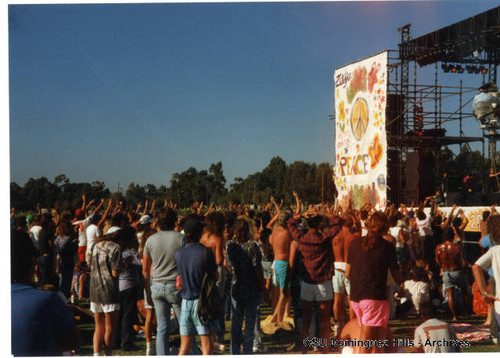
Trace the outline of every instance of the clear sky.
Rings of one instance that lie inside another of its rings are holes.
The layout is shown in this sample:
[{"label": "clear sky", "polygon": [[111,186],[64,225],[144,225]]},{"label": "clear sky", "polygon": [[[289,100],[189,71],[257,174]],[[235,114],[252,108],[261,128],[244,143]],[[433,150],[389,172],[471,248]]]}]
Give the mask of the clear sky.
[{"label": "clear sky", "polygon": [[[411,22],[414,38],[498,6],[498,1],[475,1],[268,3],[153,4],[9,5],[9,34],[10,180],[22,185],[31,177],[45,176],[51,181],[59,174],[65,174],[73,182],[103,181],[114,192],[119,184],[126,188],[130,182],[169,186],[171,175],[193,166],[199,170],[208,169],[211,163],[221,161],[228,182],[263,169],[273,156],[280,156],[288,163],[298,160],[334,163],[334,123],[327,118],[334,113],[334,85],[332,77],[336,68],[387,49],[396,49],[400,39],[397,28]],[[475,122],[465,128],[473,135],[480,135]]]}]

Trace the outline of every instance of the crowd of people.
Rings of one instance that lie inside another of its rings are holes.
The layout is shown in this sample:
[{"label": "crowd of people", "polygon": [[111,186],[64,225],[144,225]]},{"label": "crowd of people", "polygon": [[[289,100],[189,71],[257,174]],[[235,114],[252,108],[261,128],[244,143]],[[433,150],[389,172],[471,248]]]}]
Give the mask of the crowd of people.
[{"label": "crowd of people", "polygon": [[[225,321],[230,320],[230,354],[266,353],[262,340],[261,325],[292,331],[297,341],[288,349],[305,353],[311,350],[333,351],[332,341],[354,342],[353,346],[344,346],[345,353],[394,352],[401,350],[392,338],[389,321],[416,314],[423,323],[415,330],[415,352],[446,352],[459,350],[458,344],[426,346],[425,339],[453,341],[454,334],[449,324],[437,318],[436,312],[448,312],[450,320],[471,314],[473,307],[473,282],[482,301],[489,306],[488,317],[493,342],[499,343],[500,294],[494,289],[500,279],[500,217],[494,206],[483,214],[480,245],[486,251],[472,266],[465,261],[463,251],[467,218],[455,205],[447,216],[428,198],[417,207],[389,206],[380,212],[368,204],[358,210],[344,210],[334,205],[304,205],[294,191],[295,204],[288,208],[272,199],[256,208],[233,204],[225,208],[193,203],[189,214],[179,216],[176,204],[166,200],[160,209],[155,202],[132,209],[124,202],[89,201],[83,194],[81,207],[73,211],[60,211],[55,207],[24,216],[11,212],[12,351],[14,355],[56,355],[76,349],[79,341],[72,313],[64,306],[88,302],[95,321],[93,355],[111,355],[113,349],[134,350],[139,316],[144,329],[147,355],[190,354],[211,354],[224,348]],[[265,320],[261,320],[262,304],[268,304],[274,312]],[[179,329],[180,345],[174,346],[170,337]],[[200,336],[201,350],[195,343],[195,336]],[[389,344],[365,344],[384,341]]]}]

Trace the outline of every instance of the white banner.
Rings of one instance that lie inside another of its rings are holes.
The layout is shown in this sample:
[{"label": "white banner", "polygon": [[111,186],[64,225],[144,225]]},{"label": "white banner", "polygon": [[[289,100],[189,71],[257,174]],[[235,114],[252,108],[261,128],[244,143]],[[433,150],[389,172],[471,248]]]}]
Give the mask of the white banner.
[{"label": "white banner", "polygon": [[336,70],[334,75],[335,87],[335,131],[336,135],[335,182],[341,207],[345,209],[349,207],[358,209],[368,202],[377,208],[384,208],[387,201],[387,151],[386,128],[387,75],[388,51]]}]

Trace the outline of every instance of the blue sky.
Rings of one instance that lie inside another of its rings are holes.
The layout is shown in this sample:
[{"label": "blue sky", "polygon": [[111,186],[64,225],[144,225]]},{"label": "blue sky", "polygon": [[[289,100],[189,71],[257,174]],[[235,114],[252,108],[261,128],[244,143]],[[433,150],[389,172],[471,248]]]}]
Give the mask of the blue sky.
[{"label": "blue sky", "polygon": [[[298,160],[334,163],[334,123],[327,118],[334,113],[334,85],[332,77],[336,68],[387,49],[396,49],[399,41],[398,27],[411,23],[413,37],[419,36],[498,6],[498,1],[462,1],[410,2],[375,2],[156,4],[16,5],[9,6],[9,43],[10,180],[22,185],[31,177],[45,176],[50,180],[62,172],[73,182],[103,181],[113,191],[130,183],[168,185],[172,175],[193,166],[199,170],[208,169],[211,163],[222,161],[225,175],[229,183],[236,177],[244,177],[264,168],[273,156],[280,156],[288,163]],[[453,75],[442,79],[457,83],[461,77],[471,85],[480,86],[481,76]],[[468,123],[465,130],[476,137],[480,134],[476,123]]]}]

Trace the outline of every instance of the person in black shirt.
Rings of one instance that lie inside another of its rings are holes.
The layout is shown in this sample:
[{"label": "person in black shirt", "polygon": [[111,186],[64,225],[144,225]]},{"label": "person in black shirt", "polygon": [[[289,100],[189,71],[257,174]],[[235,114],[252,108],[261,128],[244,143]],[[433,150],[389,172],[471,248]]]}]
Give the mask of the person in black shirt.
[{"label": "person in black shirt", "polygon": [[[401,274],[398,267],[394,245],[383,239],[383,235],[388,232],[388,218],[381,212],[375,212],[370,218],[367,223],[368,235],[353,241],[349,249],[346,268],[346,275],[349,279],[351,284],[350,300],[351,306],[355,312],[361,327],[361,340],[383,339],[389,318],[389,306],[386,293],[388,271],[389,269],[397,284],[401,284]],[[372,353],[384,352],[384,347],[369,347]],[[366,347],[356,347],[355,353],[360,353]]]}]

